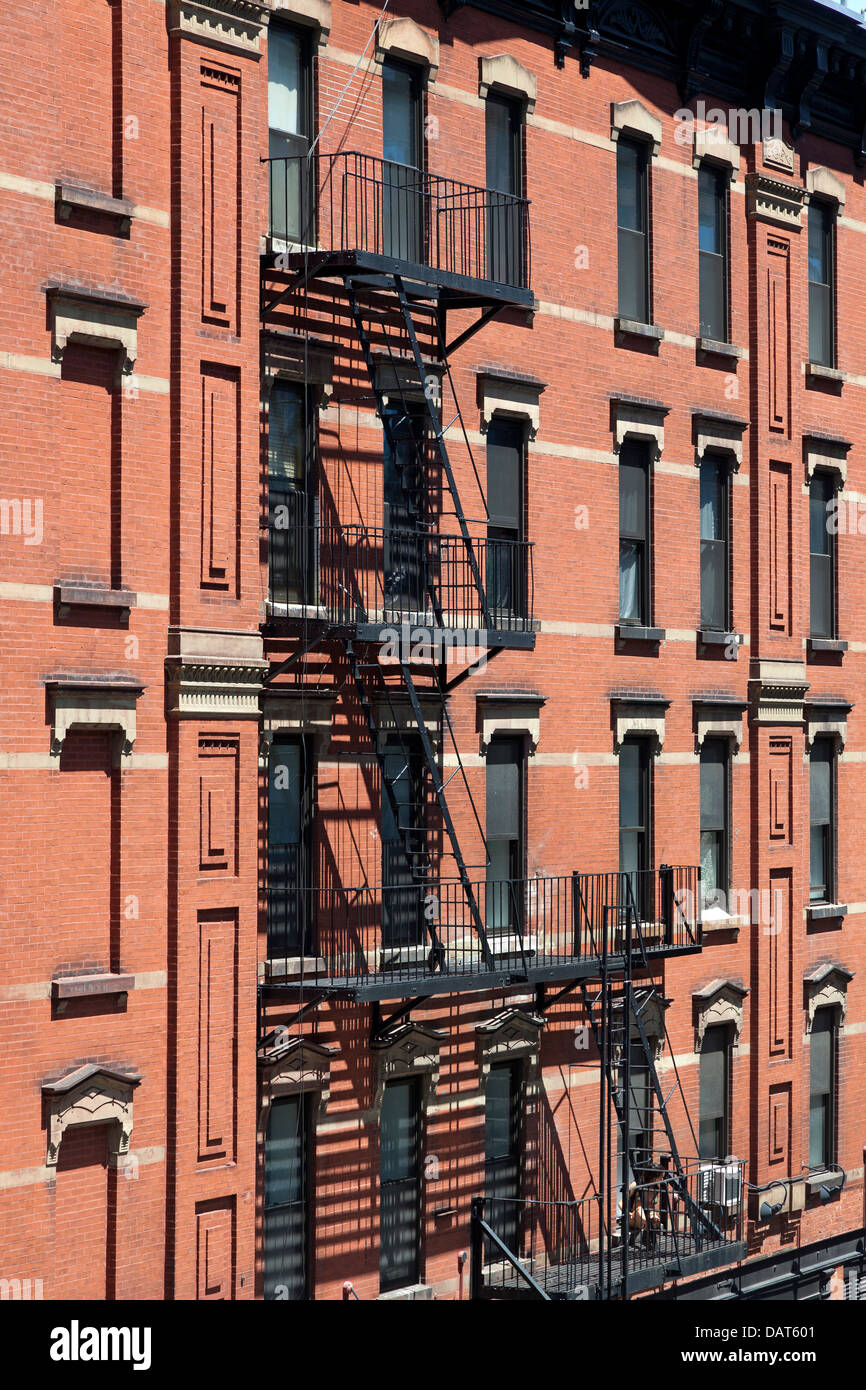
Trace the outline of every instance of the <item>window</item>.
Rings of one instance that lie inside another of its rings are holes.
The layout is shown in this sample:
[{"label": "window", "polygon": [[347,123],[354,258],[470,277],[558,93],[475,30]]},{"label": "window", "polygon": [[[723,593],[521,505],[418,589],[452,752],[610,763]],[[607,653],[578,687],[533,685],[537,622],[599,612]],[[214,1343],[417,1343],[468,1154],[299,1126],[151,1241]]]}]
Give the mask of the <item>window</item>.
[{"label": "window", "polygon": [[427,416],[422,407],[414,402],[407,402],[406,408],[388,409],[385,413],[383,486],[384,490],[383,578],[385,609],[392,615],[413,615],[425,610],[428,546],[424,530],[425,506],[423,467]]},{"label": "window", "polygon": [[809,490],[810,562],[810,636],[820,638],[831,639],[837,636],[835,593],[836,538],[829,525],[829,507],[835,495],[834,479],[827,473],[815,472],[812,477]]},{"label": "window", "polygon": [[816,1168],[832,1166],[836,1161],[835,1122],[835,1101],[837,1058],[837,1031],[836,1014],[834,1008],[819,1008],[815,1013],[810,1038],[809,1167]]},{"label": "window", "polygon": [[618,288],[618,312],[621,317],[645,323],[650,323],[648,145],[619,137],[617,144]]},{"label": "window", "polygon": [[731,624],[729,581],[729,474],[726,464],[718,458],[706,453],[700,466],[701,629],[727,632]]},{"label": "window", "polygon": [[728,172],[703,163],[698,173],[700,336],[727,343],[729,335],[728,306],[729,282],[728,257]]},{"label": "window", "polygon": [[312,181],[307,157],[310,147],[313,121],[312,108],[312,62],[309,38],[279,24],[271,24],[268,33],[268,90],[271,228],[273,236],[280,240],[307,244],[312,239]]},{"label": "window", "polygon": [[700,753],[700,859],[703,906],[724,906],[729,883],[729,744],[724,738],[704,738]]},{"label": "window", "polygon": [[810,902],[830,902],[834,901],[835,753],[833,740],[829,737],[816,737],[813,742],[810,757]]},{"label": "window", "polygon": [[268,837],[268,953],[270,958],[307,954],[311,948],[312,909],[311,898],[311,848],[313,813],[313,788],[312,763],[307,742],[302,739],[274,741],[269,754]]},{"label": "window", "polygon": [[[654,1092],[648,1059],[639,1040],[632,1040],[629,1045],[629,1073],[627,1082],[625,1057],[620,1065],[620,1088],[623,1093],[628,1088],[628,1137],[624,1132],[624,1125],[619,1124],[620,1142],[620,1151],[617,1156],[617,1180],[620,1187],[623,1182],[623,1151],[627,1143],[628,1151],[627,1173],[629,1181],[640,1181],[643,1166],[652,1165]],[[654,1042],[650,1039],[651,1048]]]},{"label": "window", "polygon": [[381,836],[383,903],[382,927],[383,945],[390,947],[418,945],[423,939],[423,886],[421,872],[425,855],[424,761],[417,739],[403,743],[395,737],[388,740],[384,756],[384,779],[381,796]]},{"label": "window", "polygon": [[383,118],[383,254],[416,263],[423,261],[425,191],[418,171],[423,169],[422,78],[417,68],[388,59],[384,62],[382,72]]},{"label": "window", "polygon": [[276,380],[271,389],[268,411],[269,584],[271,601],[276,604],[307,604],[315,601],[315,484],[313,426],[315,415],[303,388],[290,382]]},{"label": "window", "polygon": [[620,564],[619,570],[620,622],[638,625],[650,625],[650,470],[647,447],[634,441],[625,441],[620,450],[619,486]]},{"label": "window", "polygon": [[312,1123],[311,1098],[306,1095],[276,1098],[269,1106],[264,1158],[264,1299],[303,1300],[311,1297],[311,1227]]},{"label": "window", "polygon": [[486,598],[494,626],[507,625],[508,618],[524,616],[526,585],[523,522],[523,493],[525,432],[522,425],[495,417],[490,423],[487,434],[487,501],[488,509],[486,587]]},{"label": "window", "polygon": [[525,754],[523,740],[516,738],[498,738],[491,739],[487,754],[486,787],[486,832],[489,860],[487,869],[486,908],[486,927],[488,931],[505,931],[521,927],[520,909],[525,875],[524,814],[525,780]]},{"label": "window", "polygon": [[650,886],[646,872],[650,866],[650,755],[648,742],[642,739],[627,739],[621,746],[619,754],[619,832],[620,849],[619,858],[620,872],[628,876],[628,886],[634,897],[634,906],[643,915],[646,909]]},{"label": "window", "polygon": [[384,1089],[380,1125],[380,1287],[383,1292],[417,1283],[420,1279],[421,1193],[421,1136],[420,1083],[416,1078],[387,1083]]},{"label": "window", "polygon": [[809,358],[812,363],[829,367],[835,366],[834,248],[834,234],[835,222],[834,209],[827,203],[813,200],[809,206],[808,219],[809,328]]},{"label": "window", "polygon": [[[485,1217],[513,1252],[518,1253],[520,1225],[518,1203],[521,1193],[523,1068],[521,1063],[499,1063],[491,1066],[488,1076],[485,1097]],[[496,1258],[491,1250],[489,1258]]]},{"label": "window", "polygon": [[488,278],[499,283],[523,285],[523,259],[521,205],[523,190],[522,146],[522,109],[518,103],[496,96],[489,96],[486,101],[486,179],[488,192],[487,207],[487,260]]},{"label": "window", "polygon": [[728,1025],[715,1025],[706,1028],[700,1052],[699,1101],[699,1152],[702,1160],[725,1159],[730,1151],[730,1123],[729,1100],[730,1070],[730,1030]]}]

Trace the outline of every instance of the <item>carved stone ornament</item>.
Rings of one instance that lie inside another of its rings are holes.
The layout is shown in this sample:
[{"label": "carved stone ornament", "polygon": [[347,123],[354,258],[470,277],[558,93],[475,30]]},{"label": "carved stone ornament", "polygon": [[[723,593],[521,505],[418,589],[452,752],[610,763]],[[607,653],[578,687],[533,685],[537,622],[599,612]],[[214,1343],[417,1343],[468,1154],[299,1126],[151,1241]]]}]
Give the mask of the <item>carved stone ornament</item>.
[{"label": "carved stone ornament", "polygon": [[730,1024],[732,1031],[732,1039],[734,1047],[738,1046],[743,1020],[743,1008],[748,989],[728,978],[717,978],[692,995],[695,1027],[695,1052],[701,1051],[707,1028],[715,1025]]},{"label": "carved stone ornament", "polygon": [[837,1021],[840,1028],[844,1023],[847,1007],[847,991],[850,981],[854,978],[853,973],[840,964],[826,963],[817,967],[804,977],[804,991],[807,1014],[806,1033],[811,1032],[816,1012],[822,1007],[831,1007],[837,1011]]},{"label": "carved stone ornament", "polygon": [[82,287],[62,286],[47,286],[46,291],[52,337],[52,361],[62,362],[68,345],[77,343],[114,352],[118,355],[114,386],[120,386],[123,376],[132,373],[137,357],[137,324],[146,307],[143,303],[120,296],[105,295]]},{"label": "carved stone ornament", "polygon": [[618,753],[625,739],[630,736],[649,736],[653,753],[657,755],[661,753],[665,738],[665,713],[669,702],[664,700],[634,699],[623,697],[614,697],[611,702],[614,736],[614,752]]},{"label": "carved stone ornament", "polygon": [[476,1045],[482,1089],[486,1087],[491,1066],[500,1062],[521,1061],[525,1064],[524,1078],[528,1086],[535,1081],[537,1074],[541,1033],[546,1021],[543,1016],[532,1014],[520,1008],[510,1006],[475,1026]]},{"label": "carved stone ornament", "polygon": [[42,1090],[48,1125],[47,1166],[57,1166],[60,1147],[65,1130],[75,1125],[93,1125],[107,1123],[111,1126],[109,1141],[109,1155],[115,1167],[128,1154],[133,1122],[133,1092],[142,1079],[138,1073],[117,1071],[100,1065],[88,1064],[74,1068],[56,1080],[44,1083]]},{"label": "carved stone ornament", "polygon": [[758,173],[748,173],[746,177],[746,208],[748,216],[790,228],[800,229],[806,190],[802,187]]},{"label": "carved stone ornament", "polygon": [[445,1031],[432,1029],[409,1020],[389,1030],[371,1043],[375,1072],[375,1088],[373,1110],[380,1111],[385,1085],[390,1081],[418,1077],[422,1084],[422,1104],[426,1107],[435,1094],[439,1076],[441,1043],[448,1037]]},{"label": "carved stone ornament", "polygon": [[261,1084],[260,1137],[266,1133],[269,1107],[273,1100],[288,1096],[308,1093],[312,1095],[315,1123],[325,1113],[330,1094],[330,1071],[332,1058],[337,1055],[338,1048],[322,1045],[307,1037],[289,1036],[284,1029],[277,1028],[258,1051],[257,1056]]},{"label": "carved stone ornament", "polygon": [[262,654],[261,634],[170,627],[168,631],[168,655],[166,659],[167,713],[176,717],[199,718],[212,717],[259,718],[259,703],[263,676],[269,667]]},{"label": "carved stone ornament", "polygon": [[85,681],[61,679],[46,681],[51,719],[51,756],[57,758],[61,756],[66,737],[71,729],[115,733],[112,756],[113,766],[122,766],[122,759],[131,756],[136,736],[136,702],[146,687],[137,682],[95,678]]},{"label": "carved stone ornament", "polygon": [[257,60],[261,57],[261,37],[271,15],[279,10],[278,0],[170,0],[168,11],[168,30],[170,35],[176,35],[195,42],[250,57]]}]

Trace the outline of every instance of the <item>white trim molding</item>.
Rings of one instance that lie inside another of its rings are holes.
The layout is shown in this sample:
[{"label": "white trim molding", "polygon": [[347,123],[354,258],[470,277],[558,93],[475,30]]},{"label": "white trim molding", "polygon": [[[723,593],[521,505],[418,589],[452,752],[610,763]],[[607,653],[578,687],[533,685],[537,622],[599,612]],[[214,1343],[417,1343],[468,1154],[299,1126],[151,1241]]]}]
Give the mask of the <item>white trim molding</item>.
[{"label": "white trim molding", "polygon": [[833,737],[836,741],[837,751],[844,750],[847,737],[847,717],[852,707],[849,702],[842,700],[822,700],[818,698],[805,703],[804,710],[806,725],[805,743],[807,754],[811,748],[816,737],[824,735]]},{"label": "white trim molding", "polygon": [[629,136],[636,136],[649,142],[652,146],[652,156],[658,156],[662,135],[662,121],[637,99],[627,101],[611,103],[611,140],[616,142],[622,134]]},{"label": "white trim molding", "polygon": [[546,702],[546,697],[532,692],[493,691],[479,691],[476,695],[476,725],[480,735],[480,752],[483,757],[487,754],[491,740],[496,735],[527,736],[530,755],[536,752],[540,736],[540,709]]},{"label": "white trim molding", "polygon": [[118,365],[114,385],[120,386],[122,377],[132,374],[138,356],[137,341],[137,321],[145,311],[146,305],[140,301],[120,296],[107,295],[78,286],[48,285],[45,289],[49,310],[49,319],[52,336],[52,362],[61,363],[68,345],[76,343],[117,352]]},{"label": "white trim molding", "polygon": [[446,1031],[432,1029],[408,1020],[373,1039],[370,1045],[374,1061],[375,1077],[375,1090],[372,1110],[380,1115],[385,1086],[388,1081],[419,1077],[422,1083],[422,1106],[426,1109],[435,1095],[439,1077],[441,1045],[448,1035]]},{"label": "white trim molding", "polygon": [[439,65],[439,41],[409,17],[382,20],[378,26],[375,55],[377,63],[381,64],[390,57],[427,67],[430,81],[435,80]]},{"label": "white trim molding", "polygon": [[210,717],[259,718],[259,702],[264,674],[269,668],[264,658],[261,634],[222,630],[200,629],[170,626],[168,630],[168,654],[165,663],[168,714],[175,717],[198,718]]},{"label": "white trim molding", "polygon": [[852,442],[839,437],[813,433],[805,433],[803,437],[803,450],[807,484],[810,483],[816,471],[820,470],[833,473],[837,490],[844,488],[847,480],[847,458]]},{"label": "white trim molding", "polygon": [[823,963],[804,976],[804,986],[805,1004],[807,1012],[806,1033],[811,1033],[816,1012],[820,1007],[831,1007],[837,1011],[837,1021],[840,1027],[844,1024],[847,1007],[847,991],[849,983],[854,978],[854,974],[838,963]]},{"label": "white trim molding", "polygon": [[524,1063],[524,1079],[528,1089],[537,1082],[541,1033],[547,1022],[543,1016],[530,1013],[518,1007],[508,1007],[475,1025],[476,1045],[482,1092],[486,1088],[491,1066],[500,1062],[520,1061]]},{"label": "white trim molding", "polygon": [[170,0],[168,11],[168,31],[170,36],[178,36],[206,46],[244,55],[257,60],[261,57],[261,36],[268,22],[276,0]]},{"label": "white trim molding", "polygon": [[704,162],[725,166],[732,180],[739,171],[741,154],[739,146],[730,140],[726,130],[721,126],[711,126],[695,129],[693,140],[693,167],[697,169]]},{"label": "white trim molding", "polygon": [[749,423],[727,416],[715,416],[697,411],[693,416],[693,434],[696,453],[695,465],[699,467],[707,451],[725,455],[733,472],[739,471],[742,464],[743,452],[743,435]]},{"label": "white trim molding", "polygon": [[846,189],[843,181],[833,174],[831,170],[824,166],[817,166],[807,171],[805,180],[807,193],[806,201],[808,202],[815,196],[836,203],[837,213],[841,214],[844,209],[846,198]]},{"label": "white trim molding", "polygon": [[664,450],[664,424],[669,408],[653,401],[614,396],[611,400],[611,427],[614,437],[613,451],[618,456],[623,444],[628,438],[651,444],[652,462],[658,462]]},{"label": "white trim molding", "polygon": [[665,714],[670,702],[662,698],[613,696],[610,701],[614,739],[614,752],[618,754],[626,738],[630,736],[650,736],[654,755],[660,755],[665,739]]},{"label": "white trim molding", "polygon": [[733,1047],[737,1049],[742,1030],[744,1002],[750,990],[737,982],[727,978],[717,978],[692,994],[695,1031],[695,1053],[701,1052],[707,1028],[715,1025],[730,1024]]},{"label": "white trim molding", "polygon": [[747,702],[729,699],[696,698],[693,701],[693,717],[695,733],[695,747],[698,754],[705,739],[709,737],[721,737],[730,739],[735,753],[739,752],[743,739],[743,715],[748,707]]},{"label": "white trim molding", "polygon": [[338,1051],[337,1047],[321,1045],[309,1037],[285,1036],[286,1030],[277,1028],[258,1051],[257,1056],[261,1086],[261,1101],[259,1113],[259,1142],[264,1143],[270,1106],[273,1100],[299,1094],[311,1094],[313,1098],[313,1125],[317,1124],[325,1112],[330,1094],[330,1073],[331,1061]]},{"label": "white trim molding", "polygon": [[147,687],[127,678],[94,677],[86,680],[60,677],[45,681],[51,716],[51,758],[60,758],[68,732],[84,729],[90,732],[109,732],[115,735],[112,759],[114,767],[120,767],[131,756],[136,736],[136,702]]},{"label": "white trim molding", "polygon": [[482,368],[477,371],[476,386],[477,401],[480,412],[480,424],[482,435],[486,434],[495,415],[527,424],[529,441],[536,439],[540,423],[540,396],[546,388],[546,383],[534,377],[490,368]]},{"label": "white trim molding", "polygon": [[527,113],[533,112],[537,98],[537,77],[509,53],[492,56],[480,56],[479,61],[479,97],[484,101],[490,92],[497,92],[512,99],[524,102]]},{"label": "white trim molding", "polygon": [[85,1064],[73,1068],[54,1080],[43,1084],[42,1093],[47,1116],[48,1138],[46,1163],[49,1168],[56,1167],[63,1135],[71,1127],[107,1123],[111,1126],[109,1140],[109,1154],[112,1166],[121,1167],[128,1153],[133,1125],[133,1091],[140,1084],[141,1076],[134,1072],[124,1072],[96,1064]]}]

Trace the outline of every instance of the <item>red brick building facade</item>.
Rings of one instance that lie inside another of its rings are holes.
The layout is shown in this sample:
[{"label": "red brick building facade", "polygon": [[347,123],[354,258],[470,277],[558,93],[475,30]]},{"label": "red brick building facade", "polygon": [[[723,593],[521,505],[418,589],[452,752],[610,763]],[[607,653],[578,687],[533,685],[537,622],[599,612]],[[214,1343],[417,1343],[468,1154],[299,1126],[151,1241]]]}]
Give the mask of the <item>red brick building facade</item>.
[{"label": "red brick building facade", "polygon": [[780,18],[774,5],[432,5],[313,0],[122,0],[86,7],[64,0],[25,22],[28,64],[7,77],[0,193],[3,211],[0,768],[6,822],[0,984],[0,1210],[4,1296],[111,1299],[395,1298],[748,1293],[751,1263],[774,1256],[777,1287],[810,1298],[859,1267],[864,1153],[863,874],[859,864],[866,617],[859,584],[866,476],[859,408],[866,340],[857,287],[866,212],[862,173],[866,29],[853,13],[801,0]]}]

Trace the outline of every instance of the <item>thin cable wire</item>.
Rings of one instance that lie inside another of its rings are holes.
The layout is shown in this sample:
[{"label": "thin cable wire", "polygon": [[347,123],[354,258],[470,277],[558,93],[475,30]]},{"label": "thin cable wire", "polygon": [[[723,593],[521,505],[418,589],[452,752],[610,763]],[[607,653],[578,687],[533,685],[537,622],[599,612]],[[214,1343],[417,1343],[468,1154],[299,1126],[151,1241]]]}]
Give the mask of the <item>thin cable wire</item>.
[{"label": "thin cable wire", "polygon": [[341,103],[357,72],[377,31],[378,26],[388,7],[390,0],[385,0],[381,10],[375,21],[369,38],[357,60],[354,67],[335,104],[310,147],[307,155],[308,159],[315,149],[317,144],[340,107]]}]

